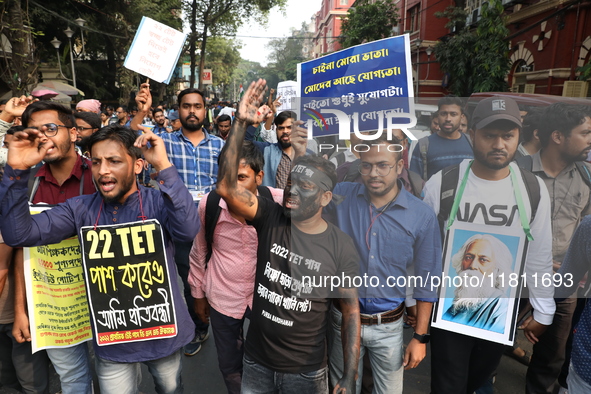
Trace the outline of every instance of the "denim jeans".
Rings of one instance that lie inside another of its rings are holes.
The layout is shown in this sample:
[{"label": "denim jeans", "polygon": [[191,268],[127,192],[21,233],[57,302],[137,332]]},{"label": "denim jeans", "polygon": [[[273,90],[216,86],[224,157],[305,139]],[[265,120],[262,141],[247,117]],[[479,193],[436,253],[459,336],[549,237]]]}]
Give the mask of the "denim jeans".
[{"label": "denim jeans", "polygon": [[[44,394],[49,393],[49,361],[45,349],[32,354],[31,342],[18,343],[12,334],[13,323],[9,324],[0,324],[1,348],[3,359],[10,358],[14,366],[14,370],[19,383],[22,387],[21,392],[28,394]],[[1,377],[4,380],[9,377]]]},{"label": "denim jeans", "polygon": [[284,394],[328,394],[328,388],[327,367],[314,371],[306,373],[282,373],[276,372],[261,365],[250,359],[245,355],[243,362],[243,370],[241,394],[273,394],[277,393]]},{"label": "denim jeans", "polygon": [[582,379],[575,371],[571,362],[569,369],[569,373],[567,378],[568,388],[568,394],[586,394],[591,393],[591,385]]},{"label": "denim jeans", "polygon": [[[358,378],[356,384],[356,393],[361,393],[361,379],[363,367],[363,359],[366,352],[368,352],[372,367],[374,383],[373,393],[402,393],[403,383],[403,318],[393,322],[370,326],[366,325],[361,325],[361,337],[360,358],[358,370]],[[341,329],[342,313],[332,306],[331,321],[331,328],[333,341],[330,356],[330,369],[331,385],[334,386],[343,375],[344,362],[341,338]]]},{"label": "denim jeans", "polygon": [[[139,386],[142,380],[140,363],[123,363],[106,360],[96,356],[96,371],[99,382],[101,394],[139,394]],[[181,378],[182,366],[181,360],[182,350],[181,348],[169,356],[154,360],[143,362],[148,368],[154,379],[156,393],[161,394],[175,394],[184,392]],[[149,342],[146,342],[146,346],[149,346]]]},{"label": "denim jeans", "polygon": [[60,378],[60,381],[63,394],[92,394],[92,377],[90,367],[89,355],[87,341],[71,347],[65,348],[57,348],[47,349],[47,354]]},{"label": "denim jeans", "polygon": [[210,319],[218,357],[218,364],[229,394],[239,394],[241,389],[241,383],[243,367],[242,363],[244,354],[244,338],[243,331],[244,321],[250,314],[250,310],[248,307],[242,319],[235,319],[225,315],[210,307]]}]

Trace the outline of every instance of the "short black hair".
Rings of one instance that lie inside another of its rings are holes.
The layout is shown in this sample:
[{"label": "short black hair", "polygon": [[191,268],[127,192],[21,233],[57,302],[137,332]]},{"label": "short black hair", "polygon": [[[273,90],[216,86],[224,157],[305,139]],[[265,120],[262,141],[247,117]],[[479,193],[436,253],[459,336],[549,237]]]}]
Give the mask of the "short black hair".
[{"label": "short black hair", "polygon": [[292,111],[286,110],[288,111],[283,111],[276,116],[274,120],[275,127],[276,126],[278,126],[282,124],[288,119],[290,118],[294,120],[294,121],[297,120],[297,115]]},{"label": "short black hair", "polygon": [[531,141],[534,137],[534,131],[538,129],[541,121],[543,113],[541,108],[534,108],[529,109],[527,113],[524,117],[522,124],[522,128],[521,137],[522,142],[527,142]]},{"label": "short black hair", "polygon": [[95,113],[91,112],[78,112],[73,114],[75,119],[80,119],[84,121],[90,125],[93,129],[97,129],[100,128],[102,123],[99,115]]},{"label": "short black hair", "polygon": [[162,112],[163,114],[163,109],[159,108],[156,108],[152,110],[152,115],[155,116],[158,112]]},{"label": "short black hair", "polygon": [[106,110],[110,110],[109,109],[113,111],[116,109],[111,105],[110,105],[106,107]]},{"label": "short black hair", "polygon": [[63,123],[63,125],[69,128],[75,127],[75,122],[72,110],[56,102],[50,101],[44,100],[46,101],[38,101],[27,106],[22,116],[22,124],[28,128],[30,120],[33,113],[44,111],[56,111],[58,115],[58,119]]},{"label": "short black hair", "polygon": [[262,153],[260,149],[256,147],[252,141],[245,140],[243,144],[240,156],[240,160],[244,159],[246,164],[254,171],[255,175],[260,173],[263,169],[264,165],[264,158]]},{"label": "short black hair", "polygon": [[25,127],[21,125],[16,125],[18,126],[13,126],[9,128],[6,132],[7,135],[14,135],[15,132],[21,131],[25,130]]},{"label": "short black hair", "polygon": [[108,112],[106,111],[108,110],[104,110],[100,112],[102,113],[100,114],[103,114],[107,116],[109,116]]},{"label": "short black hair", "polygon": [[178,98],[178,105],[180,106],[182,102],[183,97],[188,94],[192,94],[194,93],[199,94],[202,98],[202,99],[205,104],[205,97],[203,92],[195,88],[187,88],[179,93]]},{"label": "short black hair", "polygon": [[321,157],[312,155],[305,155],[297,158],[293,161],[293,166],[300,164],[313,167],[318,169],[327,175],[331,179],[332,183],[332,187],[329,191],[333,191],[334,188],[338,181],[336,169],[335,164]]},{"label": "short black hair", "polygon": [[560,103],[555,103],[543,109],[541,117],[539,121],[538,135],[542,148],[548,147],[553,132],[558,131],[568,138],[574,128],[584,123],[586,118],[589,117],[589,107],[585,107]]},{"label": "short black hair", "polygon": [[[393,134],[391,138],[388,138],[387,132],[382,132],[379,137],[378,136],[375,140],[367,141],[370,146],[383,144],[392,145],[401,145],[401,140],[395,136]],[[398,162],[399,160],[403,159],[403,150],[396,152],[397,153],[397,157],[396,161]],[[358,152],[361,153],[365,153],[363,152]]]},{"label": "short black hair", "polygon": [[128,108],[126,105],[121,105],[117,108],[122,108],[123,112],[129,113]]},{"label": "short black hair", "polygon": [[463,113],[463,108],[464,104],[461,98],[456,96],[453,96],[449,95],[451,96],[446,96],[439,99],[438,104],[438,111],[442,106],[447,105],[455,105],[459,106],[462,110]]},{"label": "short black hair", "polygon": [[92,146],[100,141],[111,140],[116,141],[122,144],[126,149],[128,154],[135,160],[136,160],[142,157],[142,152],[140,148],[134,146],[137,136],[136,132],[132,130],[128,127],[119,125],[120,124],[115,123],[100,129],[89,137],[88,144],[88,149],[92,154]]},{"label": "short black hair", "polygon": [[230,121],[232,120],[230,116],[226,114],[225,114],[218,116],[217,123],[218,123],[226,121]]},{"label": "short black hair", "polygon": [[[240,154],[240,160],[244,159],[246,164],[249,165],[256,175],[257,174],[264,169],[264,157],[260,149],[256,147],[252,141],[248,140],[244,140]],[[225,151],[227,150],[228,144],[225,144],[218,158],[218,166],[221,159],[225,159],[226,154]]]}]

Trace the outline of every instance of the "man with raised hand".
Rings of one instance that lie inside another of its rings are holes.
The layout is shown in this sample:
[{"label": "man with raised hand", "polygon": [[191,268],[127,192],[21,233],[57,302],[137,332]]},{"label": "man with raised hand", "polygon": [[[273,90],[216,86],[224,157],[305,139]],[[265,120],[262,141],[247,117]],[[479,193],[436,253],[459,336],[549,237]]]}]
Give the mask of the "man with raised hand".
[{"label": "man with raised hand", "polygon": [[[72,198],[57,206],[36,215],[30,215],[26,199],[27,185],[31,167],[43,159],[54,145],[48,141],[49,126],[42,124],[16,133],[9,149],[7,167],[0,188],[0,203],[3,219],[1,225],[6,243],[12,246],[33,246],[53,244],[75,235],[81,236],[81,228],[85,226],[101,226],[137,222],[138,218],[157,219],[163,228],[164,245],[169,276],[174,279],[177,273],[173,253],[173,240],[189,241],[194,238],[199,228],[198,213],[190,195],[184,186],[174,166],[169,162],[162,140],[149,131],[136,139],[135,133],[125,127],[113,125],[101,129],[90,137],[89,146],[92,159],[92,176],[98,188],[97,193]],[[170,291],[174,300],[175,320],[178,328],[175,336],[145,341],[120,343],[100,347],[96,335],[93,340],[96,359],[96,370],[102,394],[137,392],[141,376],[140,363],[147,364],[154,378],[157,392],[177,393],[182,391],[181,372],[182,347],[190,341],[194,334],[194,328],[184,303],[176,280],[170,280]],[[136,178],[143,168],[142,152],[146,160],[155,167],[160,191],[138,186]],[[91,317],[91,324],[96,327],[97,322]]]},{"label": "man with raised hand", "polygon": [[[328,393],[326,338],[331,297],[338,298],[343,312],[342,337],[345,372],[334,388],[335,393],[352,392],[359,355],[359,309],[356,289],[339,286],[331,291],[325,286],[314,288],[311,283],[319,279],[328,277],[355,276],[358,272],[358,257],[350,238],[321,218],[322,210],[332,200],[332,190],[336,182],[336,174],[333,164],[321,158],[305,155],[295,161],[284,192],[284,207],[266,198],[257,197],[237,182],[241,146],[248,124],[260,122],[269,110],[266,106],[259,108],[266,82],[260,80],[252,83],[241,100],[234,124],[220,162],[220,169],[216,192],[226,201],[229,208],[253,224],[258,234],[258,253],[252,314],[245,350],[242,393]],[[305,144],[303,140],[294,142],[294,148],[300,155],[304,154]]]}]

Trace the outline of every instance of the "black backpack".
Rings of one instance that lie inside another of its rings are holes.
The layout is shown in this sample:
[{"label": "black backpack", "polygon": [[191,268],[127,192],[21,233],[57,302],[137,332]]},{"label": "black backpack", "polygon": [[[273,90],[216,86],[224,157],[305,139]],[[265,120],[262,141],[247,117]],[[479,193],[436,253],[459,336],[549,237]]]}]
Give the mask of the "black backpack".
[{"label": "black backpack", "polygon": [[[219,204],[221,197],[214,189],[209,194],[207,199],[205,213],[205,238],[207,245],[207,252],[205,262],[206,269],[212,254],[212,247],[215,227],[216,227],[221,211]],[[273,200],[272,194],[268,187],[264,186],[258,186],[257,189],[260,196],[266,198]]]},{"label": "black backpack", "polygon": [[[442,179],[440,193],[440,207],[438,216],[438,220],[442,237],[442,242],[445,238],[445,231],[444,226],[445,222],[449,217],[456,195],[460,174],[459,164],[447,167],[442,170]],[[519,167],[522,179],[525,185],[531,208],[531,215],[530,224],[534,220],[539,204],[541,196],[540,191],[540,186],[536,176],[529,171]]]}]

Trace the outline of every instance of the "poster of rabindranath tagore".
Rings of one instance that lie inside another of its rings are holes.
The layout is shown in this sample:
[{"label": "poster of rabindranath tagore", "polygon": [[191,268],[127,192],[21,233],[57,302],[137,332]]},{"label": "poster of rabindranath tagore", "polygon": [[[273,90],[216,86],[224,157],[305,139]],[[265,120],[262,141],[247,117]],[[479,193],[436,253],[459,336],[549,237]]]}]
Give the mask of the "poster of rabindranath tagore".
[{"label": "poster of rabindranath tagore", "polygon": [[162,231],[159,223],[155,220],[143,221],[110,226],[82,227],[81,232],[83,261],[94,332],[99,346],[128,342],[143,341],[177,336],[176,319]]}]

